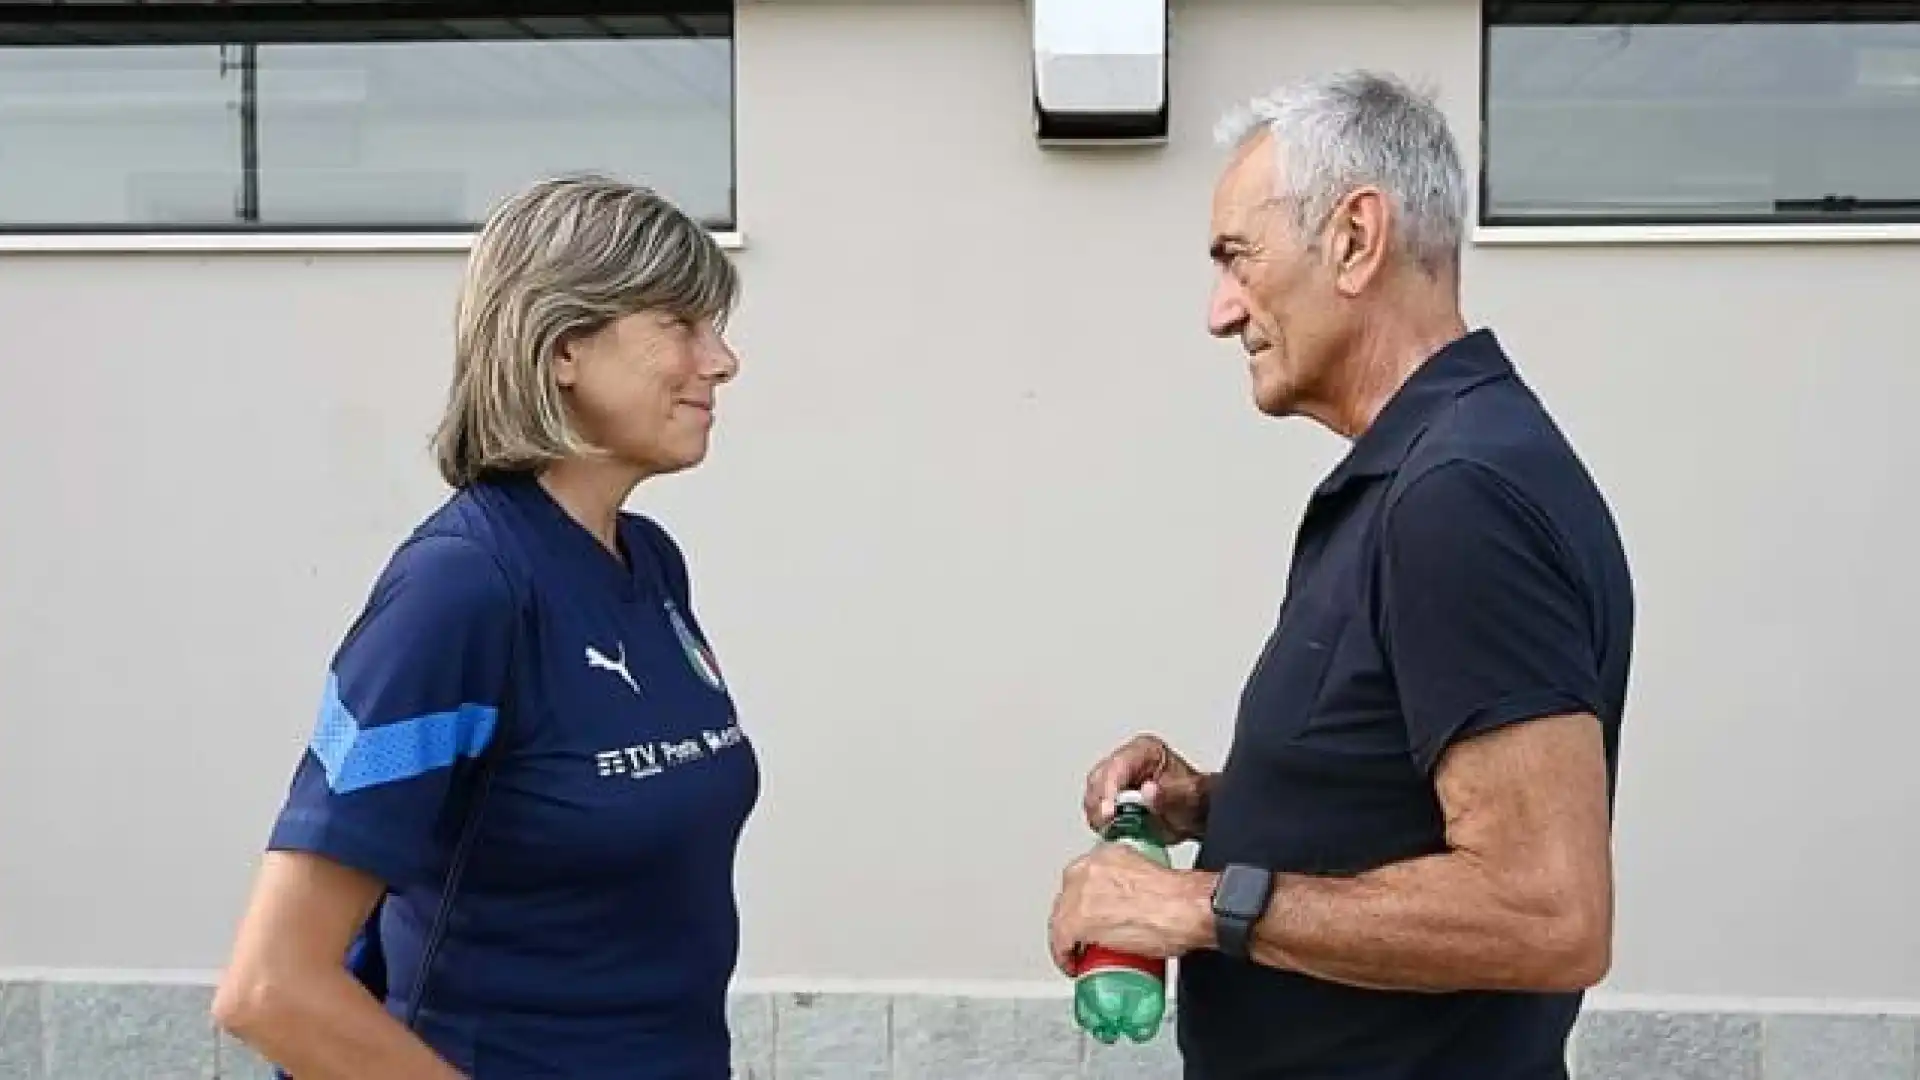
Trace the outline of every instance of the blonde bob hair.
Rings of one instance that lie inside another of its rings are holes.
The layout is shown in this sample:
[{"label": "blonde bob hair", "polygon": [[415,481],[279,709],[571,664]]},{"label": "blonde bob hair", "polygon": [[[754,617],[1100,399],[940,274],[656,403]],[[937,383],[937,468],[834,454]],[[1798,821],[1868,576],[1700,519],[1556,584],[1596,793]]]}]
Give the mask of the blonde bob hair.
[{"label": "blonde bob hair", "polygon": [[456,314],[454,372],[445,412],[432,440],[437,469],[448,484],[461,489],[490,474],[531,472],[564,457],[596,453],[571,424],[550,360],[564,340],[600,329],[617,318],[642,311],[660,311],[699,321],[724,321],[740,292],[737,271],[710,234],[671,202],[650,189],[596,174],[576,174],[541,181],[499,204],[479,233],[470,250]]}]

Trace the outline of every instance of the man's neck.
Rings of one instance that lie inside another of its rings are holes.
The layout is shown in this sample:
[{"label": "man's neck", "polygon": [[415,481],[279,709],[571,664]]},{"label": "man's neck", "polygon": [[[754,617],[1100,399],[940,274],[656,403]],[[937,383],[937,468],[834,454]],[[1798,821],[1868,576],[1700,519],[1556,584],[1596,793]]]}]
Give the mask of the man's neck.
[{"label": "man's neck", "polygon": [[1429,310],[1401,308],[1399,315],[1370,320],[1341,369],[1344,377],[1327,411],[1328,426],[1351,441],[1365,432],[1412,375],[1433,355],[1468,332],[1456,304],[1433,304]]}]

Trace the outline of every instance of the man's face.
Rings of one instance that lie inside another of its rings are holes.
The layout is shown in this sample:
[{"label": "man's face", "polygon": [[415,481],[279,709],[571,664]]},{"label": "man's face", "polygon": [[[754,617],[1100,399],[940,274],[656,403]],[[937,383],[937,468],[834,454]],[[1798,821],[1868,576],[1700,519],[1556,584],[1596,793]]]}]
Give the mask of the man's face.
[{"label": "man's face", "polygon": [[1294,227],[1291,204],[1275,196],[1276,163],[1271,136],[1262,134],[1241,149],[1216,186],[1211,217],[1210,254],[1218,273],[1210,304],[1209,331],[1217,337],[1238,337],[1248,357],[1253,398],[1261,412],[1274,416],[1294,415],[1325,400],[1329,378],[1350,334],[1348,306],[1335,284],[1330,262],[1317,237],[1301,237]]}]

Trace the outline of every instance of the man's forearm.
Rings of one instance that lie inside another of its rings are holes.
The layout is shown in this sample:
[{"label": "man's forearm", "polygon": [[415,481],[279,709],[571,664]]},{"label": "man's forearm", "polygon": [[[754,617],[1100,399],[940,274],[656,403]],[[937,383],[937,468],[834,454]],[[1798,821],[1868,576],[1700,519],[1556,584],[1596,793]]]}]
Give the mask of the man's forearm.
[{"label": "man's forearm", "polygon": [[[1607,967],[1607,919],[1572,898],[1505,884],[1466,853],[1454,852],[1415,859],[1349,878],[1278,874],[1266,915],[1255,926],[1249,951],[1256,963],[1349,985],[1384,990],[1442,991],[1485,989],[1549,991],[1583,989],[1598,981]],[[1209,903],[1215,874],[1195,874],[1194,898],[1209,909],[1203,946],[1214,947]]]}]

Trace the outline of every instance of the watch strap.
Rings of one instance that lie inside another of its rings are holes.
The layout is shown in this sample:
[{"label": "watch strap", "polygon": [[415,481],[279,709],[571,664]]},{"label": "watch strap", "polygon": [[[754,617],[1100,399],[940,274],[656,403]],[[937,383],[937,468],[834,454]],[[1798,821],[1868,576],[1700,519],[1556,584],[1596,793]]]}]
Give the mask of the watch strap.
[{"label": "watch strap", "polygon": [[1253,922],[1237,915],[1215,912],[1215,931],[1219,953],[1236,959],[1247,959]]},{"label": "watch strap", "polygon": [[1249,959],[1252,930],[1267,908],[1272,890],[1273,874],[1266,869],[1234,863],[1225,868],[1216,884],[1213,900],[1213,910],[1217,952],[1238,959]]}]

